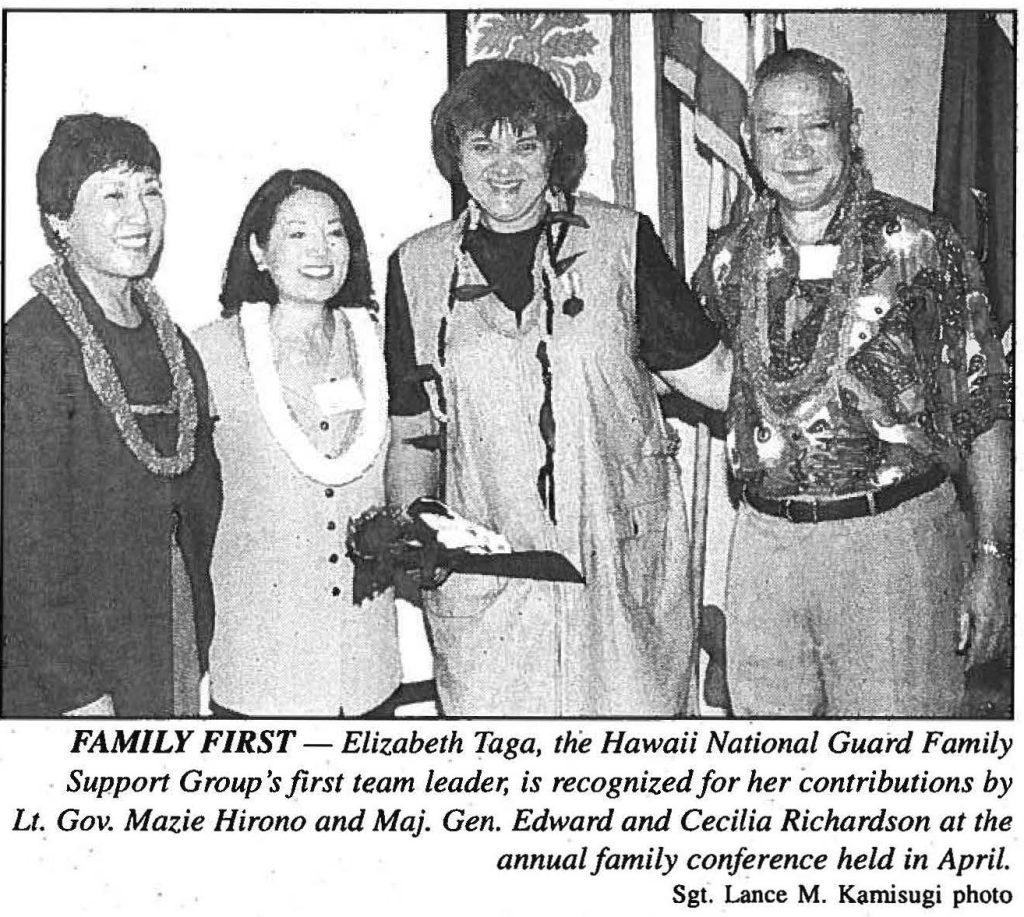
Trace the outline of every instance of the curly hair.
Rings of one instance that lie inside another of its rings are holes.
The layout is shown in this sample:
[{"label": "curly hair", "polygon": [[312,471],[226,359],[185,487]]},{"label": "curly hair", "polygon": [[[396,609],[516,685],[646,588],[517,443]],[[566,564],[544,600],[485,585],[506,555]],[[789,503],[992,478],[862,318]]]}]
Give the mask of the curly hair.
[{"label": "curly hair", "polygon": [[585,148],[587,139],[586,123],[550,76],[538,67],[520,60],[488,59],[474,62],[461,74],[440,99],[432,114],[432,146],[435,163],[446,180],[453,185],[460,179],[460,143],[470,131],[479,130],[489,134],[496,123],[507,122],[517,133],[527,127],[534,127],[551,152],[549,184],[553,189],[571,193],[577,188],[586,166]]},{"label": "curly hair", "polygon": [[334,181],[317,171],[309,169],[279,170],[260,186],[246,206],[231,247],[223,276],[220,297],[223,317],[230,317],[238,313],[244,302],[266,302],[273,306],[278,303],[279,293],[269,273],[258,270],[248,242],[253,234],[261,247],[266,246],[279,208],[284,201],[297,191],[304,189],[324,193],[337,205],[350,251],[347,276],[340,290],[326,303],[327,307],[361,306],[375,310],[369,261],[364,234],[350,199]]},{"label": "curly hair", "polygon": [[80,187],[93,174],[120,166],[139,171],[150,171],[159,176],[161,168],[161,158],[158,150],[142,127],[126,119],[94,113],[67,115],[57,121],[50,140],[38,163],[36,175],[37,200],[42,228],[48,245],[58,252],[62,246],[50,223],[50,216],[65,219],[71,216]]}]

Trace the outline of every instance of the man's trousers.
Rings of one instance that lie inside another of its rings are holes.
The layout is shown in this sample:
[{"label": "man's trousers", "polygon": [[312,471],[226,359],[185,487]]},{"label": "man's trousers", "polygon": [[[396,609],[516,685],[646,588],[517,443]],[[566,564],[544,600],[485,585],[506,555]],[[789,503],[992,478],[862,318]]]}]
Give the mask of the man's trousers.
[{"label": "man's trousers", "polygon": [[728,676],[735,715],[740,716],[952,716],[957,712],[964,684],[962,657],[956,654],[961,596],[969,557],[968,525],[949,482],[878,516],[812,524],[795,524],[741,505],[731,544],[727,599]]}]

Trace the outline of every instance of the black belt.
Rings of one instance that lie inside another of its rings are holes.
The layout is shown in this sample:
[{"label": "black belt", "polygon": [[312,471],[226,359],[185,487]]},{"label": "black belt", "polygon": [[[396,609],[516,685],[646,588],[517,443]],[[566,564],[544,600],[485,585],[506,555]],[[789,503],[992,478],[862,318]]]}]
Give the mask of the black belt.
[{"label": "black belt", "polygon": [[743,500],[757,511],[769,515],[786,519],[794,523],[814,523],[872,516],[888,511],[909,500],[933,490],[946,481],[947,473],[941,468],[935,468],[921,476],[891,485],[869,493],[850,497],[824,500],[811,500],[794,498],[779,500],[760,496],[744,488]]}]

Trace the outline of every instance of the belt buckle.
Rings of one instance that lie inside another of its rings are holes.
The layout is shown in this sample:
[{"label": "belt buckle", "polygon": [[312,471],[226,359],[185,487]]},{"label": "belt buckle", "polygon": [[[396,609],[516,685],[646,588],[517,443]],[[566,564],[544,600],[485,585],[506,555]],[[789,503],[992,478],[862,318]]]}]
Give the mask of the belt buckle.
[{"label": "belt buckle", "polygon": [[811,511],[811,522],[815,524],[819,522],[818,509],[818,500],[802,501],[798,501],[791,498],[788,498],[783,501],[783,514],[785,519],[793,524],[799,524],[799,520],[795,519],[792,514],[792,508],[795,503],[808,506]]}]

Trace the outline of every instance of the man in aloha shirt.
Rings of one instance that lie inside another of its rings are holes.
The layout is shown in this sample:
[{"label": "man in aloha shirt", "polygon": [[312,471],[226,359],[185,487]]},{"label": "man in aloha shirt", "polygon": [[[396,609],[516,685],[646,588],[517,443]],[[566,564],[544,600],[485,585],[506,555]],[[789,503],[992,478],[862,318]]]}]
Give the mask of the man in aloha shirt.
[{"label": "man in aloha shirt", "polygon": [[[833,62],[800,48],[769,57],[758,70],[744,136],[766,190],[744,220],[727,230],[707,254],[694,281],[703,303],[735,357],[726,451],[741,501],[731,550],[727,600],[729,679],[735,713],[740,716],[946,716],[956,713],[963,693],[964,669],[1008,652],[1010,601],[1010,514],[1009,375],[990,317],[979,264],[948,224],[922,209],[873,189],[857,143],[860,119],[845,72]],[[958,499],[954,476],[966,485]]]}]

